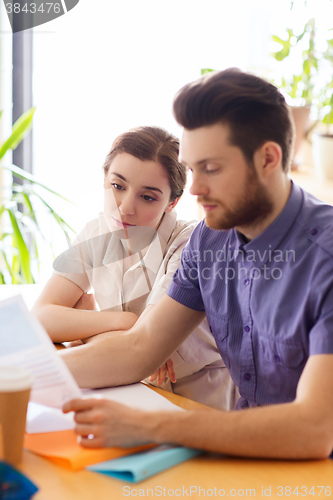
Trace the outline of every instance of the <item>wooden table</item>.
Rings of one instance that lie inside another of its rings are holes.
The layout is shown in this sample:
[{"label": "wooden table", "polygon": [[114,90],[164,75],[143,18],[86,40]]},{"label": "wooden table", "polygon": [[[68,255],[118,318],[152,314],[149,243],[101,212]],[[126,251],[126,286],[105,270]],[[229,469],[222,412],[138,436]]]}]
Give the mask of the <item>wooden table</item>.
[{"label": "wooden table", "polygon": [[[309,461],[298,462],[267,460],[239,459],[206,454],[174,467],[142,482],[135,485],[127,483],[96,473],[88,471],[71,472],[25,450],[21,468],[38,486],[40,490],[35,496],[33,500],[119,500],[127,497],[158,498],[168,498],[175,497],[200,499],[209,497],[214,498],[228,497],[243,498],[269,496],[274,499],[290,497],[296,499],[296,487],[298,487],[299,498],[306,497],[312,500],[316,500],[321,490],[320,499],[333,497],[333,460]],[[157,388],[156,391],[164,395],[173,402],[186,409],[203,408],[198,404]],[[294,493],[288,496],[289,486]],[[322,491],[318,486],[328,487],[325,494],[325,487]],[[312,490],[316,495],[309,494]]]}]

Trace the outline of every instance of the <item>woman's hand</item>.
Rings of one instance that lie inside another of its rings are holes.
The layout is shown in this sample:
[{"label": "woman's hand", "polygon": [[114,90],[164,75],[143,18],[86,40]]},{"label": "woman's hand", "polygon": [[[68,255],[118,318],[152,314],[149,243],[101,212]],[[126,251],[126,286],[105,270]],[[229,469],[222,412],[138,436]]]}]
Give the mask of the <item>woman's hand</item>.
[{"label": "woman's hand", "polygon": [[169,358],[159,369],[159,370],[149,377],[149,381],[153,381],[157,379],[157,383],[160,385],[164,384],[163,383],[166,379],[167,375],[172,383],[176,383],[176,375],[172,358]]},{"label": "woman's hand", "polygon": [[89,294],[85,292],[84,292],[80,298],[76,303],[74,306],[75,309],[92,310],[93,310],[97,311],[98,309],[97,304],[95,300],[94,294]]},{"label": "woman's hand", "polygon": [[151,442],[149,439],[149,419],[146,413],[137,409],[133,409],[121,404],[105,399],[75,399],[65,404],[63,408],[64,414],[74,410],[75,414],[74,419],[76,423],[75,431],[79,436],[81,446],[89,448],[112,447],[118,446],[125,447],[135,446]]}]

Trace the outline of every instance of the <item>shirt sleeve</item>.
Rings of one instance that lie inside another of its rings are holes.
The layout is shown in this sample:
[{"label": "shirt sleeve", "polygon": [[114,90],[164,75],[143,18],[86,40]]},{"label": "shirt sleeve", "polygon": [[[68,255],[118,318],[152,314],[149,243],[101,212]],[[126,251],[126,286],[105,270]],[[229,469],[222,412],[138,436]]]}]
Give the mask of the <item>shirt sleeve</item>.
[{"label": "shirt sleeve", "polygon": [[174,275],[181,263],[181,254],[189,239],[194,228],[194,224],[189,226],[185,227],[172,243],[170,247],[167,251],[159,270],[152,290],[147,300],[147,305],[152,304],[154,305],[165,295]]},{"label": "shirt sleeve", "polygon": [[92,268],[91,257],[89,254],[89,247],[87,244],[88,239],[87,228],[87,224],[80,233],[75,238],[70,247],[56,258],[53,264],[53,274],[59,275],[71,281],[80,287],[85,292],[89,291],[91,287],[87,271]]},{"label": "shirt sleeve", "polygon": [[317,296],[321,296],[320,311],[318,318],[311,330],[309,336],[309,355],[320,354],[333,354],[333,280],[331,277],[331,271],[327,267],[326,272],[323,268],[322,284],[327,284],[322,289],[326,291],[320,295],[318,292],[319,288],[315,287]]},{"label": "shirt sleeve", "polygon": [[201,229],[203,223],[200,223],[194,231],[188,243],[185,247],[182,253],[180,265],[174,275],[170,286],[167,291],[167,295],[189,308],[200,311],[204,311],[205,309],[199,285],[198,255],[200,255],[199,245]]}]

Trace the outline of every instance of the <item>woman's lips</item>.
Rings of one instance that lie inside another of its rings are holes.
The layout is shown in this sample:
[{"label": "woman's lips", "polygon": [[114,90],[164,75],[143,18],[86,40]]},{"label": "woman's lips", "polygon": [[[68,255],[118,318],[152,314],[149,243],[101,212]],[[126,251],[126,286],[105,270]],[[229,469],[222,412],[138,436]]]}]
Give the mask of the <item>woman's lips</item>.
[{"label": "woman's lips", "polygon": [[128,223],[125,221],[120,221],[114,217],[112,217],[116,225],[121,228],[134,226],[136,225]]}]

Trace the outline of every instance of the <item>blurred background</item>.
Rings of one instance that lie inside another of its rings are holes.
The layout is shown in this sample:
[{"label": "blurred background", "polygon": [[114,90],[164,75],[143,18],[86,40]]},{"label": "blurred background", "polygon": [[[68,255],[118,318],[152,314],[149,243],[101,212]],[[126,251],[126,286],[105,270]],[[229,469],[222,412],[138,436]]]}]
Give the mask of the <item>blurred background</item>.
[{"label": "blurred background", "polygon": [[[9,150],[1,161],[15,164],[75,204],[69,204],[48,191],[42,197],[76,232],[102,209],[102,164],[114,138],[121,132],[138,125],[159,125],[179,136],[182,132],[173,118],[171,110],[174,93],[184,84],[199,77],[203,68],[222,69],[233,66],[264,76],[281,87],[290,105],[303,106],[314,101],[309,118],[320,127],[331,120],[330,103],[332,98],[333,36],[333,2],[329,0],[233,0],[170,0],[166,3],[159,0],[80,0],[76,7],[64,15],[46,24],[13,35],[3,3],[0,12],[1,27],[0,38],[1,74],[0,107],[2,111],[0,135],[1,143],[10,135],[12,124],[32,106],[36,107],[32,122],[32,130],[13,153]],[[46,204],[37,200],[42,235],[36,237],[40,249],[37,257],[30,249],[32,267],[39,265],[33,272],[35,281],[43,280],[50,274],[53,256],[64,250],[68,243],[58,224],[51,224],[49,214],[43,214]],[[198,216],[195,200],[186,193],[177,211],[183,218],[190,219]],[[16,218],[22,234],[35,231],[20,217],[24,200],[21,193],[16,198]],[[0,250],[4,259],[9,245],[6,224],[13,221],[8,210],[8,218],[3,220]],[[2,196],[6,197],[11,179],[10,170],[2,170]],[[46,250],[39,242],[44,238],[53,242],[52,250]],[[13,276],[4,262],[2,275],[13,281]],[[21,252],[18,232],[9,236]],[[38,195],[44,191],[41,187],[34,186]],[[304,161],[311,165],[311,154]],[[67,228],[69,238],[74,234]],[[325,87],[324,97],[319,93]]]}]

